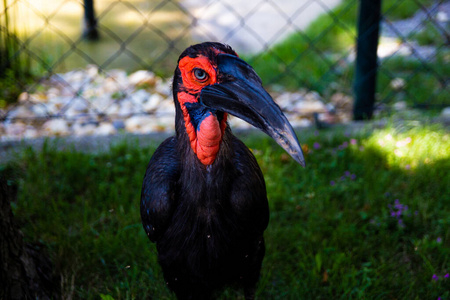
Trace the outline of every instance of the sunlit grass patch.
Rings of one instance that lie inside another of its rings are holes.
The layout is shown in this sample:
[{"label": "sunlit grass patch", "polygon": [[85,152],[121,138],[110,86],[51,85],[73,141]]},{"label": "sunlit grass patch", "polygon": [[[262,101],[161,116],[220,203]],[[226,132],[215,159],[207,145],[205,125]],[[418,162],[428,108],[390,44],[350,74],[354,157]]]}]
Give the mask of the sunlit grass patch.
[{"label": "sunlit grass patch", "polygon": [[431,166],[441,161],[450,159],[450,134],[438,126],[425,128],[414,128],[404,132],[393,129],[377,132],[366,141],[365,146],[375,148],[384,154],[387,162],[390,167],[398,167],[407,170],[413,170],[423,164]]}]

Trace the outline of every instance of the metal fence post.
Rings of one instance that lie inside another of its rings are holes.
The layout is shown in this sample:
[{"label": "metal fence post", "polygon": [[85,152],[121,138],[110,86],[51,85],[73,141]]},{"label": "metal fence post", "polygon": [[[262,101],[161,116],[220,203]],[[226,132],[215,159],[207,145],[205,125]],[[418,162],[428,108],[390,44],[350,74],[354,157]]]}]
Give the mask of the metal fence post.
[{"label": "metal fence post", "polygon": [[379,35],[379,27],[381,16],[381,0],[360,0],[360,6],[358,22],[357,54],[354,84],[355,101],[353,109],[353,116],[355,120],[371,119],[374,109],[377,69],[377,51]]},{"label": "metal fence post", "polygon": [[94,4],[94,0],[84,0],[84,24],[83,35],[86,39],[91,40],[98,40],[99,37],[97,29],[97,22],[95,17]]}]

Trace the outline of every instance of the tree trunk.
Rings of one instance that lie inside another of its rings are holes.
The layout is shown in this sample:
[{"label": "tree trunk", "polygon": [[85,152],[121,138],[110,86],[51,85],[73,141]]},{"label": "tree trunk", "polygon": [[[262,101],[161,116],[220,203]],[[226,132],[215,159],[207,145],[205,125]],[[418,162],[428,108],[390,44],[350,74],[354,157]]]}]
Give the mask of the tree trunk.
[{"label": "tree trunk", "polygon": [[0,299],[58,299],[60,282],[58,277],[53,275],[52,267],[50,261],[43,253],[39,246],[31,246],[24,243],[23,236],[16,223],[10,205],[12,201],[15,201],[17,194],[17,186],[14,181],[8,178],[8,171],[0,171]]}]

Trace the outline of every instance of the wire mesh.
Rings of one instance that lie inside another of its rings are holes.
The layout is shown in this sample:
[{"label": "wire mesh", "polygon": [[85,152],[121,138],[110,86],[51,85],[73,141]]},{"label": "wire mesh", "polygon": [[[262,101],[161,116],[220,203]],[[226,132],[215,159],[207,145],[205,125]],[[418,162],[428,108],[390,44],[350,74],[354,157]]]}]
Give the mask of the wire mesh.
[{"label": "wire mesh", "polygon": [[[89,42],[82,34],[84,2],[80,0],[10,0],[4,1],[0,14],[0,82],[2,90],[0,97],[0,138],[4,140],[44,135],[91,134],[108,134],[123,130],[138,132],[173,130],[173,111],[170,87],[170,78],[179,54],[190,44],[207,40],[228,43],[253,65],[265,84],[282,101],[287,98],[285,105],[280,104],[284,110],[298,115],[296,119],[311,120],[314,112],[326,115],[340,108],[347,110],[341,120],[348,120],[352,102],[352,87],[354,70],[357,15],[359,0],[313,0],[291,1],[262,0],[242,2],[234,0],[95,0],[97,30],[101,39]],[[384,1],[379,48],[379,68],[373,71],[378,73],[377,106],[398,109],[413,107],[440,109],[450,105],[448,85],[449,71],[449,32],[450,2],[427,0]],[[300,100],[308,102],[320,101],[322,105],[310,106],[304,111]]]}]

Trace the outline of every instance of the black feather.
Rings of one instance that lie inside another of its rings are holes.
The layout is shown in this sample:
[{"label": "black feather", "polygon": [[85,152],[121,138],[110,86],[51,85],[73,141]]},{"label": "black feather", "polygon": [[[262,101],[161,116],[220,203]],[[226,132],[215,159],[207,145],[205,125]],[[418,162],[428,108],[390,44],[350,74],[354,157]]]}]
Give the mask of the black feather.
[{"label": "black feather", "polygon": [[[176,91],[179,81],[179,71],[177,67],[174,80],[174,93],[176,109],[176,136],[169,138],[158,147],[150,161],[143,181],[141,200],[141,215],[144,228],[151,241],[156,243],[159,261],[168,287],[176,294],[178,299],[211,299],[215,293],[228,285],[237,285],[244,288],[247,299],[252,299],[259,276],[265,249],[263,235],[269,220],[269,211],[264,178],[255,158],[249,149],[233,135],[228,126],[225,130],[218,154],[213,164],[206,167],[198,159],[190,146],[179,103],[176,99]],[[185,50],[182,56],[205,51],[204,46]],[[224,45],[213,43],[213,47],[223,47]],[[231,48],[223,48],[230,53]]]}]

